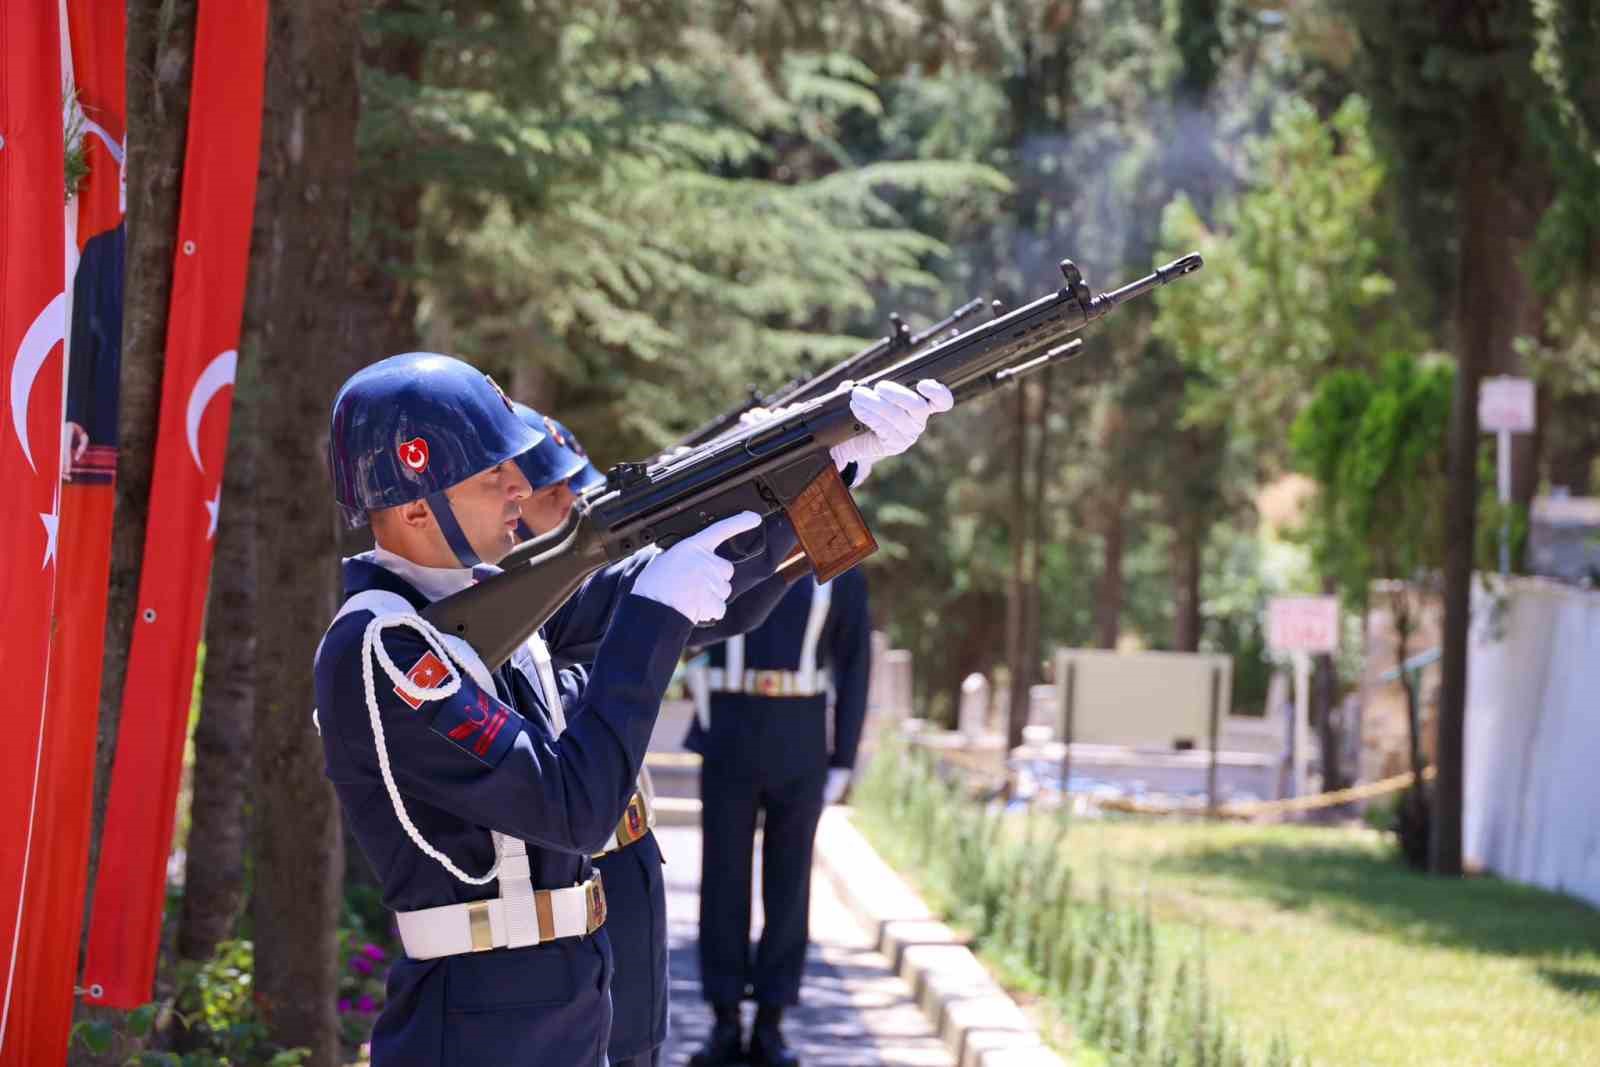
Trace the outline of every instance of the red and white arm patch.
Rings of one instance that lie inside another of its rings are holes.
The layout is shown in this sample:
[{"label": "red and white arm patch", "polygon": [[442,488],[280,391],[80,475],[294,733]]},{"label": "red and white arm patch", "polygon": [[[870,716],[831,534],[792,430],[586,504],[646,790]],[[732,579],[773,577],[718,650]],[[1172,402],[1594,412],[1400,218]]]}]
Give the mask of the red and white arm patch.
[{"label": "red and white arm patch", "polygon": [[[448,679],[450,671],[430,649],[407,672],[406,677],[414,686],[425,689],[436,688]],[[404,702],[414,710],[419,709],[424,701],[414,698],[397,685],[393,690]]]},{"label": "red and white arm patch", "polygon": [[[460,688],[450,696],[417,701],[397,685],[394,693],[413,710],[420,710],[430,730],[485,764],[496,767],[512,747],[524,724],[524,718],[513,709],[463,676]],[[433,690],[448,681],[453,670],[433,652],[427,650],[407,672],[406,677],[413,686]]]},{"label": "red and white arm patch", "polygon": [[496,767],[510,749],[523,726],[523,717],[499,700],[480,690],[464,688],[462,693],[438,706],[434,713],[430,728],[485,764]]}]

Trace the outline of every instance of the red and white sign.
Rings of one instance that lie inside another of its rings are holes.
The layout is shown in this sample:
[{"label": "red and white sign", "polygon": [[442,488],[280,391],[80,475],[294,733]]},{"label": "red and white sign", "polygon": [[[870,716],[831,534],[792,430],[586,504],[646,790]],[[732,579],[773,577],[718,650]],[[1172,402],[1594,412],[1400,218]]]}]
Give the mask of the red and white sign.
[{"label": "red and white sign", "polygon": [[1275,652],[1331,653],[1337,650],[1340,625],[1339,601],[1336,596],[1313,596],[1309,597],[1276,597],[1269,602],[1268,647]]},{"label": "red and white sign", "polygon": [[1486,432],[1508,431],[1518,433],[1528,433],[1534,431],[1536,416],[1535,388],[1532,379],[1497,376],[1484,378],[1480,383],[1479,404],[1479,417],[1480,429]]}]

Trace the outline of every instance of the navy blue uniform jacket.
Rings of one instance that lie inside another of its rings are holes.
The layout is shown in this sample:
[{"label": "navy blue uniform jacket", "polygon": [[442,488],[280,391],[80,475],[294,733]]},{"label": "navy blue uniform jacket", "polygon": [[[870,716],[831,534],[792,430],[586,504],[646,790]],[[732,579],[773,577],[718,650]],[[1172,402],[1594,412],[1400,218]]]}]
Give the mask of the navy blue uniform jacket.
[{"label": "navy blue uniform jacket", "polygon": [[[698,720],[692,723],[685,745],[723,773],[757,775],[768,782],[779,782],[830,767],[853,768],[864,723],[870,670],[871,646],[866,579],[857,569],[834,578],[828,612],[817,646],[818,666],[832,675],[835,697],[835,717],[832,744],[828,743],[824,695],[805,698],[773,698],[737,693],[711,693],[710,729],[702,728]],[[744,637],[744,668],[797,670],[814,587],[810,579],[798,582],[784,594],[765,622]],[[717,644],[709,649],[710,666],[725,667],[726,648]],[[690,640],[695,645],[710,644],[697,633]]]},{"label": "navy blue uniform jacket", "polygon": [[[494,671],[494,693],[483,693],[465,673],[455,696],[411,706],[374,664],[374,686],[391,769],[411,819],[427,842],[472,876],[487,873],[495,859],[490,829],[526,840],[535,889],[561,888],[584,881],[592,871],[589,857],[611,836],[635,785],[663,693],[692,628],[681,613],[629,592],[648,555],[638,554],[594,574],[540,631],[550,648],[570,650],[557,677],[569,728],[557,739],[535,683],[509,664]],[[609,1039],[612,954],[605,928],[592,937],[567,938],[541,945],[424,960],[400,958],[390,972],[386,1004],[372,1034],[374,1067],[403,1064],[600,1064]],[[327,771],[361,848],[377,872],[387,907],[408,910],[494,898],[499,887],[463,883],[418,849],[398,823],[381,776],[362,680],[362,637],[371,615],[354,611],[330,627],[317,660],[314,678]],[[767,522],[766,549],[735,570],[735,596],[764,582],[795,541],[785,521]],[[397,593],[420,610],[427,599],[407,582],[374,563],[358,558],[345,561],[345,596],[373,588]],[[414,630],[386,630],[381,640],[397,667],[408,671],[428,650]]]}]

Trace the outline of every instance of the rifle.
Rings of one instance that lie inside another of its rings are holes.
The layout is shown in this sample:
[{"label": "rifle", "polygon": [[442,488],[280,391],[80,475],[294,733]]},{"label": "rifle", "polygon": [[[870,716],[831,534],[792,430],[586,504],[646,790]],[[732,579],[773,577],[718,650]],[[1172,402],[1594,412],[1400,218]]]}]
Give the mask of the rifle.
[{"label": "rifle", "polygon": [[717,439],[740,426],[742,416],[758,407],[775,408],[805,401],[827,393],[844,380],[862,378],[894,360],[913,353],[955,329],[958,324],[987,307],[982,300],[974,299],[956,309],[946,317],[920,333],[913,334],[908,324],[897,314],[890,315],[890,334],[810,379],[793,379],[772,393],[763,396],[752,386],[748,399],[702,425],[681,439],[676,447],[695,448]]},{"label": "rifle", "polygon": [[[868,557],[878,547],[829,456],[830,447],[865,431],[849,409],[849,393],[837,391],[800,404],[779,418],[747,426],[682,455],[654,464],[624,463],[610,469],[605,486],[579,500],[560,527],[515,547],[501,563],[503,573],[430,605],[422,614],[434,625],[467,641],[491,668],[499,666],[564,603],[590,574],[653,543],[664,547],[734,513],[749,510],[766,517],[784,510],[794,524],[800,546],[821,581],[829,580]],[[1201,256],[1193,252],[1125,286],[1093,296],[1072,261],[1062,261],[1063,288],[865,377],[863,385],[892,380],[909,387],[926,378],[939,380],[964,400],[1074,352],[1062,340],[1124,303],[1202,267]]]}]

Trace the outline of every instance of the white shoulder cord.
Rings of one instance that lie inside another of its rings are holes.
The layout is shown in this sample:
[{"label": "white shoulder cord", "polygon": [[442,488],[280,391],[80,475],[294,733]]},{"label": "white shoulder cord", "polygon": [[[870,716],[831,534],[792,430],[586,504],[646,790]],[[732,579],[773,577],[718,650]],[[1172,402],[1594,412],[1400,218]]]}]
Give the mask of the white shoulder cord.
[{"label": "white shoulder cord", "polygon": [[[447,698],[457,693],[462,685],[460,673],[444,647],[441,634],[425,620],[413,613],[390,613],[374,616],[364,631],[362,651],[362,670],[366,702],[375,741],[379,767],[396,817],[414,844],[426,855],[434,859],[456,878],[466,884],[483,885],[497,879],[502,862],[498,848],[496,862],[487,873],[478,877],[468,875],[453,863],[450,858],[427,843],[409,817],[392,773],[375,690],[372,664],[375,657],[395,686],[414,700],[425,701]],[[397,627],[408,627],[418,632],[451,674],[446,681],[436,688],[425,688],[417,685],[396,667],[379,638],[383,630]]]}]

